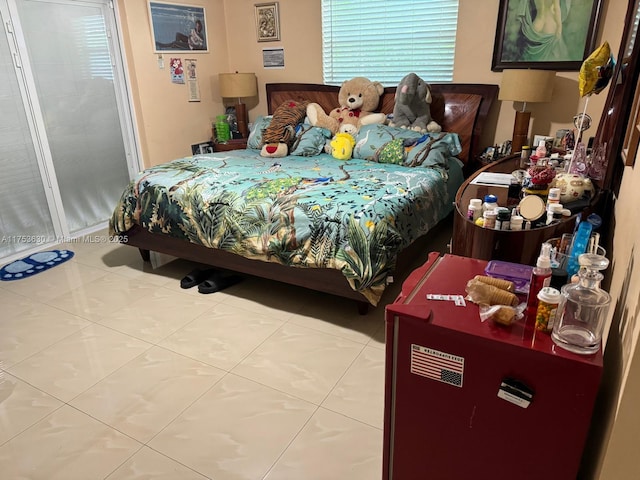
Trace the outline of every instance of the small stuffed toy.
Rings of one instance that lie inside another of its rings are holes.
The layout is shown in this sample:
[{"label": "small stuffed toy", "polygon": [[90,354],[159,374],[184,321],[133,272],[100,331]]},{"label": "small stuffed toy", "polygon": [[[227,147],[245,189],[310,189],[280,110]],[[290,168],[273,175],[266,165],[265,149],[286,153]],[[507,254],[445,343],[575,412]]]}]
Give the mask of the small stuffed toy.
[{"label": "small stuffed toy", "polygon": [[414,73],[408,73],[401,81],[397,87],[392,122],[388,125],[407,128],[424,133],[427,132],[440,132],[442,127],[431,118],[430,106],[432,99],[430,89],[427,83]]},{"label": "small stuffed toy", "polygon": [[355,135],[362,125],[377,124],[383,124],[386,120],[386,115],[382,113],[372,113],[378,106],[380,98],[384,91],[384,87],[378,82],[373,82],[363,77],[356,77],[343,82],[338,95],[339,107],[335,108],[327,115],[321,106],[316,103],[310,103],[307,108],[307,116],[311,125],[327,128],[334,135],[339,132]]},{"label": "small stuffed toy", "polygon": [[287,156],[295,138],[295,134],[296,126],[304,120],[306,113],[308,102],[302,101],[289,100],[284,102],[274,111],[273,116],[269,125],[265,130],[263,134],[263,145],[261,149],[260,155],[264,157],[272,157],[277,158]]},{"label": "small stuffed toy", "polygon": [[341,160],[347,160],[351,158],[355,144],[356,143],[354,138],[351,134],[347,133],[342,133],[338,132],[333,138],[330,143],[331,149],[331,153],[334,158]]}]

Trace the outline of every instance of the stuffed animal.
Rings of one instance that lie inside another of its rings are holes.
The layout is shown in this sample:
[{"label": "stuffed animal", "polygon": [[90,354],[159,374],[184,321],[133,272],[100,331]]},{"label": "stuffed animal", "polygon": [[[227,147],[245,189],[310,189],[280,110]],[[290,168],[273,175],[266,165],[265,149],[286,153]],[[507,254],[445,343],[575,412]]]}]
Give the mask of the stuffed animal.
[{"label": "stuffed animal", "polygon": [[341,160],[347,160],[351,158],[355,144],[356,143],[354,138],[351,134],[347,133],[343,133],[339,132],[333,138],[330,143],[331,149],[331,153],[334,158]]},{"label": "stuffed animal", "polygon": [[341,86],[338,97],[339,106],[331,111],[328,115],[318,103],[310,103],[307,108],[307,116],[311,125],[327,128],[334,135],[339,132],[355,135],[362,125],[386,123],[386,115],[382,113],[372,113],[377,107],[385,88],[378,82],[373,82],[363,77],[356,77],[344,82]]},{"label": "stuffed animal", "polygon": [[263,134],[263,145],[261,149],[260,155],[264,157],[283,157],[287,155],[295,139],[295,132],[296,126],[304,120],[308,103],[307,101],[301,101],[289,100],[284,102],[274,111],[273,116],[269,125],[265,130]]},{"label": "stuffed animal", "polygon": [[421,132],[440,132],[442,127],[431,118],[430,106],[432,99],[430,89],[427,83],[414,73],[410,73],[401,80],[396,89],[395,102],[392,121],[389,126],[394,126],[406,128]]}]

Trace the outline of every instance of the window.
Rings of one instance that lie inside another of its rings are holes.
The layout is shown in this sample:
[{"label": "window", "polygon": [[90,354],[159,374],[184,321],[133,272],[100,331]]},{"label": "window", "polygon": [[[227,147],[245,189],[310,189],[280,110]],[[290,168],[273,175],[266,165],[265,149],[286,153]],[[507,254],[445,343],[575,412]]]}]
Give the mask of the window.
[{"label": "window", "polygon": [[341,84],[344,80],[357,76],[363,76],[394,87],[406,74],[413,72],[428,82],[451,82],[453,78],[453,69],[458,9],[458,0],[366,0],[322,0],[323,66],[324,83],[329,84]]}]

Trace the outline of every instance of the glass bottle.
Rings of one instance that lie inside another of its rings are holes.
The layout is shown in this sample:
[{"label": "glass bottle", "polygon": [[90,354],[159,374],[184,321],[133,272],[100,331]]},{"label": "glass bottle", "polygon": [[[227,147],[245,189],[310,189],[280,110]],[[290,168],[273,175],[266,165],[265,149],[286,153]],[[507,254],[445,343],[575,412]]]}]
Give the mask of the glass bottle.
[{"label": "glass bottle", "polygon": [[583,354],[592,354],[599,351],[604,324],[611,301],[610,295],[599,287],[603,276],[599,271],[607,268],[609,261],[602,255],[586,253],[579,256],[580,269],[578,273],[579,281],[565,285],[561,288],[561,298],[555,323],[553,327],[552,340],[559,346],[574,353]]}]

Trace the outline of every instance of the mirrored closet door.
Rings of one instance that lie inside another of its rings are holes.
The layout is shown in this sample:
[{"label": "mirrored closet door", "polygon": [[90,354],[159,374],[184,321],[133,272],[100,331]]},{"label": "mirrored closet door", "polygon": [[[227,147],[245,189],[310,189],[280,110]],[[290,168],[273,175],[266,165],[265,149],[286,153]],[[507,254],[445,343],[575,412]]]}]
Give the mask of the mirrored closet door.
[{"label": "mirrored closet door", "polygon": [[0,11],[5,35],[0,35],[0,166],[3,173],[0,177],[0,259],[4,260],[47,243],[93,230],[105,225],[124,187],[139,167],[135,146],[131,111],[128,103],[114,13],[111,2],[103,0],[0,0]]}]

